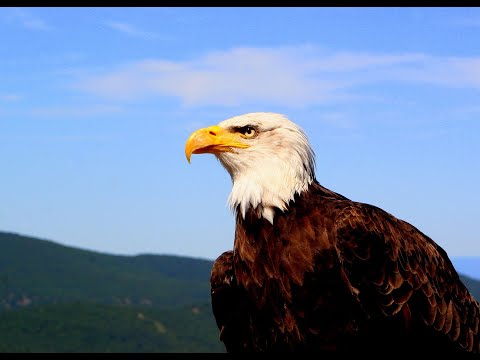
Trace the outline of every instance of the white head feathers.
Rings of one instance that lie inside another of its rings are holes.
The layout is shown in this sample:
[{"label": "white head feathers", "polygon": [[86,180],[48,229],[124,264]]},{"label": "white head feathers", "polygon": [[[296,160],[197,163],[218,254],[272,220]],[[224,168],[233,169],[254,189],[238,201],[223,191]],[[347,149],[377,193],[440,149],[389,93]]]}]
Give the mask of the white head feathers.
[{"label": "white head feathers", "polygon": [[242,115],[225,120],[218,124],[221,128],[230,129],[251,126],[257,131],[257,135],[251,139],[245,140],[251,146],[247,148],[232,148],[232,152],[221,152],[216,155],[221,163],[229,173],[233,181],[233,185],[229,200],[229,204],[232,209],[239,209],[243,218],[250,207],[256,210],[257,214],[263,217],[273,224],[274,208],[286,210],[289,201],[293,200],[296,193],[301,193],[307,189],[314,179],[314,153],[305,134],[300,127],[280,114],[260,112]]}]

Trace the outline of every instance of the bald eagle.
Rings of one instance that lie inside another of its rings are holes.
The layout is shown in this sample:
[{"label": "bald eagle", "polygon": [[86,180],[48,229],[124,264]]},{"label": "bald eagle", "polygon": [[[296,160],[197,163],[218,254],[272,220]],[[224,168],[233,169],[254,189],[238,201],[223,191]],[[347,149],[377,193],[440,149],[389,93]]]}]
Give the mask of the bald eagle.
[{"label": "bald eagle", "polygon": [[389,356],[401,353],[480,354],[480,306],[463,284],[444,250],[429,237],[410,224],[375,206],[353,201],[320,185],[314,174],[314,153],[303,130],[283,115],[272,113],[251,113],[221,121],[218,125],[197,130],[190,135],[184,148],[189,162],[192,154],[213,153],[230,175],[233,183],[228,202],[237,216],[233,250],[221,254],[213,265],[210,278],[212,307],[222,340],[228,352],[261,351],[305,351],[376,354]]}]

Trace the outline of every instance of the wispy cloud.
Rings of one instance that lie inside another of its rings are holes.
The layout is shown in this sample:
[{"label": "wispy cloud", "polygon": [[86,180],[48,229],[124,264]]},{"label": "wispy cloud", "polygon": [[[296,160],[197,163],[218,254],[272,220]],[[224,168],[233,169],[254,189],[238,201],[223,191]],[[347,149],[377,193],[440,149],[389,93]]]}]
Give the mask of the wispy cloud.
[{"label": "wispy cloud", "polygon": [[31,12],[28,12],[23,9],[18,8],[14,8],[12,12],[13,18],[21,24],[25,28],[33,30],[48,31],[54,28],[44,20],[37,16],[32,14]]},{"label": "wispy cloud", "polygon": [[318,118],[321,121],[329,124],[335,127],[343,129],[352,129],[356,128],[358,124],[353,121],[348,115],[340,112],[324,112],[326,113],[321,113]]},{"label": "wispy cloud", "polygon": [[113,139],[118,139],[119,135],[115,133],[111,133],[109,134],[100,134],[96,135],[92,134],[84,135],[77,134],[67,135],[50,135],[40,134],[36,135],[28,134],[0,134],[0,140],[28,141],[55,142],[69,143],[76,142],[93,142],[102,141],[100,142],[110,141]]},{"label": "wispy cloud", "polygon": [[49,106],[33,108],[29,110],[29,113],[34,116],[49,117],[87,117],[101,115],[117,114],[123,111],[123,108],[119,106],[109,105],[94,105],[90,106]]},{"label": "wispy cloud", "polygon": [[480,115],[480,105],[476,105],[478,106],[462,107],[461,110],[464,113],[471,114],[475,114]]},{"label": "wispy cloud", "polygon": [[448,22],[453,25],[465,27],[480,27],[480,17],[476,16],[462,16],[464,17],[459,17],[449,18]]},{"label": "wispy cloud", "polygon": [[0,93],[0,101],[5,102],[14,102],[19,100],[23,97],[21,95],[13,93]]},{"label": "wispy cloud", "polygon": [[185,61],[174,61],[162,59],[149,59],[121,66],[115,70],[88,76],[76,84],[77,87],[95,94],[112,98],[125,99],[166,96],[178,97],[186,105],[237,105],[247,103],[276,104],[294,106],[305,106],[334,101],[353,99],[362,99],[358,86],[386,82],[409,82],[430,84],[439,86],[480,88],[480,58],[435,57],[424,54],[380,54],[335,52],[311,46],[266,48],[234,48],[229,50],[212,52],[198,58]]},{"label": "wispy cloud", "polygon": [[155,32],[144,31],[133,25],[128,23],[116,21],[111,21],[109,20],[104,22],[105,25],[114,30],[130,36],[136,37],[147,38],[163,39],[167,39],[167,37]]}]

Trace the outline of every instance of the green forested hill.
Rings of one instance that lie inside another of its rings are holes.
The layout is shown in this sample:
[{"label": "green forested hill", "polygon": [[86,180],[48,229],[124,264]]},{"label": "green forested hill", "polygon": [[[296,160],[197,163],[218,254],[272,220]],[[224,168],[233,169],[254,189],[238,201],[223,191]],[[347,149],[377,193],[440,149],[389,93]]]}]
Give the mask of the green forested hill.
[{"label": "green forested hill", "polygon": [[[213,261],[176,256],[155,255],[121,256],[105,254],[63,246],[53,242],[15,234],[0,232],[0,352],[224,352],[224,347],[218,338],[218,331],[211,311],[209,281]],[[480,300],[480,282],[462,275],[463,281],[476,298]]]},{"label": "green forested hill", "polygon": [[123,256],[110,255],[63,246],[52,242],[14,234],[0,232],[0,307],[7,308],[22,305],[85,300],[109,304],[141,304],[166,307],[208,302],[210,298],[209,289],[209,277],[212,261],[174,256],[155,255]]},{"label": "green forested hill", "polygon": [[15,234],[0,232],[0,352],[222,352],[224,348],[218,337],[218,331],[211,311],[209,280],[212,261],[185,257],[157,255],[117,256],[63,246],[53,242]]}]

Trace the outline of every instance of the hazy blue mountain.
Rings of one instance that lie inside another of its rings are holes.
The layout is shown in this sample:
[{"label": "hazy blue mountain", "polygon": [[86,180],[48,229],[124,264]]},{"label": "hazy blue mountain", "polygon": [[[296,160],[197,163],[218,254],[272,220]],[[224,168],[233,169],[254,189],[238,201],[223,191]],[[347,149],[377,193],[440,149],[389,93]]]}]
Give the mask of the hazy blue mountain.
[{"label": "hazy blue mountain", "polygon": [[477,280],[480,280],[480,256],[464,256],[460,257],[459,256],[455,257],[451,257],[451,260],[458,273],[459,272]]}]

